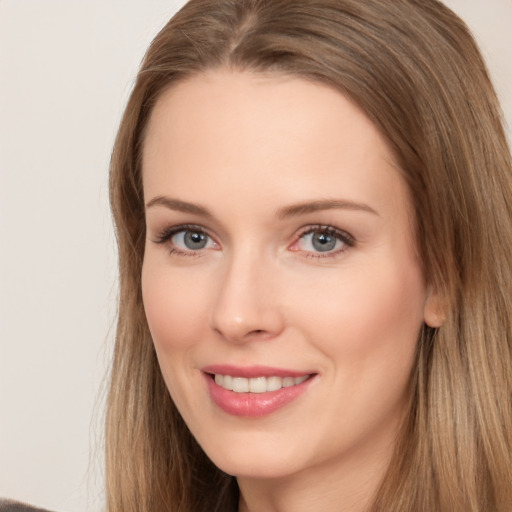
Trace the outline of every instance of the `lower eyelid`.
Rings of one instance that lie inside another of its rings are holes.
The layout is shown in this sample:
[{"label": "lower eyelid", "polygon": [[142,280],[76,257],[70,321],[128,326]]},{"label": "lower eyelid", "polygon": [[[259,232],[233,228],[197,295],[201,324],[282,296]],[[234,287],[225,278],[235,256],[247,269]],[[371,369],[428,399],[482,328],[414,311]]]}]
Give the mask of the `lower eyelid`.
[{"label": "lower eyelid", "polygon": [[204,250],[190,251],[185,251],[181,249],[174,247],[170,247],[169,250],[169,254],[178,256],[183,257],[193,258],[197,258],[201,257],[205,255],[205,251]]}]

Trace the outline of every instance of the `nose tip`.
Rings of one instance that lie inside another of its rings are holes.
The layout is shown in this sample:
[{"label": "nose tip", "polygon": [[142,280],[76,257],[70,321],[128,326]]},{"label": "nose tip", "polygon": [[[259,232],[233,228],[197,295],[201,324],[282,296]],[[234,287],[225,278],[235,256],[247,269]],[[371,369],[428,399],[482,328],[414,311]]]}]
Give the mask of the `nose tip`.
[{"label": "nose tip", "polygon": [[276,338],[284,328],[284,322],[275,287],[270,286],[267,279],[247,269],[237,271],[233,268],[219,284],[218,291],[212,313],[211,328],[225,339],[232,342],[244,342],[257,339],[262,340]]},{"label": "nose tip", "polygon": [[213,326],[214,330],[224,338],[230,341],[245,341],[259,337],[260,338],[268,338],[272,336],[272,330],[268,329],[252,328],[252,325],[249,323],[247,318],[238,317],[231,320],[227,319],[221,319],[217,316]]},{"label": "nose tip", "polygon": [[253,302],[253,298],[245,297],[243,302],[235,299],[226,300],[224,295],[221,306],[217,305],[212,321],[212,328],[226,340],[234,342],[241,342],[259,339],[263,340],[275,338],[282,331],[283,323],[278,311],[273,309],[267,297],[264,304]]}]

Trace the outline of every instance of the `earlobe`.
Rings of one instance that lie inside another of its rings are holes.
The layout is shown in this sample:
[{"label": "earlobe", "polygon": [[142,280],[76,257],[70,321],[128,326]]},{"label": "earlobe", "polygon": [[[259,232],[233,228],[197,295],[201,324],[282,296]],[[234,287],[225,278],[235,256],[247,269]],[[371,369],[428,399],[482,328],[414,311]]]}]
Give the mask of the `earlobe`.
[{"label": "earlobe", "polygon": [[424,309],[424,321],[427,326],[434,328],[441,327],[446,318],[446,305],[444,300],[435,288],[430,285],[427,291],[427,296]]}]

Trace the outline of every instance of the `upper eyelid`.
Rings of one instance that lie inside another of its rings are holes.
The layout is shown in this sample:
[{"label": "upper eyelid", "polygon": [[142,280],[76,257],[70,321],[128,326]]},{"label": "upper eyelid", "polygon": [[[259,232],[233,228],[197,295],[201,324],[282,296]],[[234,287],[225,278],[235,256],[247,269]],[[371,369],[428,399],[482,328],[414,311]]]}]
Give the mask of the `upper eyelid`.
[{"label": "upper eyelid", "polygon": [[194,231],[202,233],[208,236],[214,240],[216,239],[209,233],[209,231],[202,226],[193,224],[182,224],[165,228],[157,232],[155,236],[156,236],[155,243],[164,243],[168,241],[175,235],[180,232],[185,231]]},{"label": "upper eyelid", "polygon": [[339,235],[343,238],[345,238],[351,242],[355,244],[355,239],[353,235],[352,235],[347,231],[328,224],[324,224],[320,225],[314,225],[304,226],[300,231],[298,235],[299,238],[307,234],[324,231]]}]

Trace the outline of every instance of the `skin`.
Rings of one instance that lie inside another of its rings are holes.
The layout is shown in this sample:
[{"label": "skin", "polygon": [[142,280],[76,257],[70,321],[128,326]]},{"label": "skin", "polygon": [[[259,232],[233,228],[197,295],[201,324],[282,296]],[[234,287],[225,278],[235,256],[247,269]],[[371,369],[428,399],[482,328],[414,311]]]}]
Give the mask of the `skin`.
[{"label": "skin", "polygon": [[[338,92],[323,85],[289,77],[218,70],[192,77],[166,91],[157,103],[150,120],[143,153],[143,182],[147,216],[147,238],[142,277],[143,299],[160,366],[172,397],[195,438],[218,467],[237,477],[242,496],[239,510],[254,512],[364,511],[388,464],[399,425],[405,412],[417,338],[423,322],[435,326],[440,322],[438,297],[427,287],[413,242],[414,221],[408,191],[384,137],[358,108]],[[303,395],[273,413],[256,419],[229,415],[211,401],[201,368],[210,364],[265,365],[316,374]],[[208,236],[204,249],[187,248],[180,233],[161,243],[162,231],[185,224],[199,226]],[[321,231],[327,225],[350,235],[352,243],[337,242],[334,249],[320,253],[307,230]],[[154,203],[161,196],[197,205],[209,212],[179,211],[174,204]],[[316,204],[327,199],[344,203],[282,212],[293,204]]]}]

